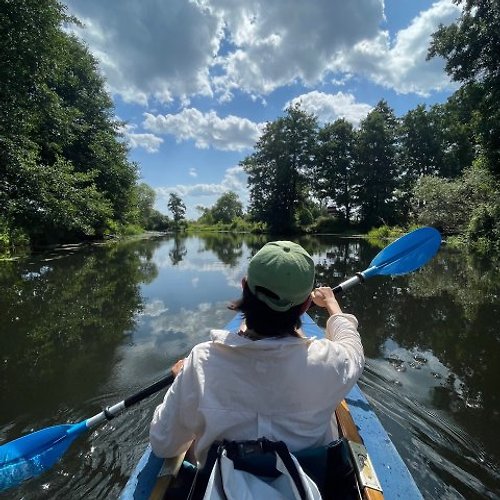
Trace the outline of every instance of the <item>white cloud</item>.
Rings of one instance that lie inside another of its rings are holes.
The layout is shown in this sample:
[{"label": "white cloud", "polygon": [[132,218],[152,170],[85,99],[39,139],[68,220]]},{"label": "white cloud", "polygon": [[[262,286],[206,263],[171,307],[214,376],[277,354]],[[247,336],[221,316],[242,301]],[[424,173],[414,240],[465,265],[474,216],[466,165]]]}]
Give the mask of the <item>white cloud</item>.
[{"label": "white cloud", "polygon": [[98,59],[113,92],[121,95],[126,101],[144,104],[153,97],[164,103],[171,101],[174,96],[183,97],[195,94],[212,95],[209,79],[209,69],[218,50],[222,35],[223,19],[202,1],[168,0],[149,0],[143,3],[132,0],[109,1],[93,0],[65,0],[71,12],[83,21],[85,29],[74,29],[87,43]]},{"label": "white cloud", "polygon": [[186,205],[188,218],[195,218],[199,216],[195,209],[196,205],[208,206],[212,206],[221,195],[229,191],[235,192],[244,206],[248,204],[247,176],[242,166],[235,166],[226,170],[220,183],[202,183],[190,185],[180,184],[174,186],[158,187],[155,190],[157,195],[156,202],[157,208],[162,211],[166,211],[166,207],[170,193],[174,192],[180,196]]},{"label": "white cloud", "polygon": [[163,139],[150,133],[137,133],[133,131],[138,127],[135,125],[130,124],[126,124],[119,128],[121,133],[122,133],[125,140],[129,145],[132,149],[141,148],[145,149],[148,153],[155,153],[159,151],[160,146],[164,141]]},{"label": "white cloud", "polygon": [[302,109],[317,116],[321,123],[333,122],[339,118],[344,118],[356,126],[361,122],[372,109],[370,105],[362,103],[356,103],[355,98],[352,94],[348,93],[339,92],[335,94],[330,94],[317,91],[313,91],[306,94],[301,95],[288,102],[286,106],[292,105],[300,103]]},{"label": "white cloud", "polygon": [[383,0],[351,0],[347,2],[340,0],[297,1],[292,4],[286,0],[267,0],[239,2],[222,0],[214,3],[219,7],[225,21],[229,39],[234,45],[234,49],[226,54],[220,54],[216,61],[223,73],[212,79],[217,92],[226,93],[239,89],[265,95],[279,87],[299,80],[308,85],[316,84],[325,77],[338,53],[366,38],[373,38],[378,32],[380,23],[383,19]]},{"label": "white cloud", "polygon": [[195,168],[190,168],[189,171],[189,176],[196,178],[198,176],[197,172]]},{"label": "white cloud", "polygon": [[171,134],[175,136],[178,142],[190,140],[194,140],[196,147],[202,149],[210,147],[221,150],[232,151],[240,151],[253,147],[259,136],[264,125],[255,123],[247,119],[231,115],[221,118],[213,111],[203,113],[194,108],[187,108],[176,114],[156,115],[145,113],[145,119],[143,123],[144,128],[159,134]]},{"label": "white cloud", "polygon": [[[75,29],[85,39],[100,62],[112,90],[126,100],[146,105],[153,99],[170,104],[176,98],[185,107],[194,95],[215,96],[222,101],[230,100],[235,91],[243,91],[253,98],[264,97],[279,87],[299,82],[309,87],[325,81],[341,82],[344,75],[364,76],[377,83],[404,93],[412,92],[422,94],[449,86],[449,80],[443,71],[443,63],[438,57],[430,61],[425,60],[431,33],[435,31],[440,23],[447,24],[457,18],[461,9],[450,0],[438,0],[427,10],[420,13],[405,29],[393,34],[383,30],[385,17],[383,0],[295,0],[292,5],[288,0],[162,0],[135,1],[66,0],[71,12],[83,20],[87,29]],[[214,137],[198,141],[201,148],[212,142]]]},{"label": "white cloud", "polygon": [[440,24],[446,25],[454,21],[460,13],[460,8],[448,0],[439,0],[432,5],[430,9],[423,11],[413,20],[408,27],[400,31],[396,34],[393,44],[387,31],[381,31],[373,39],[366,39],[356,44],[349,50],[340,55],[335,65],[338,69],[364,75],[379,84],[393,89],[400,93],[415,93],[426,96],[431,90],[440,90],[452,87],[449,77],[443,72],[444,64],[443,59],[435,58],[426,62],[427,51],[430,43],[432,33],[436,31]]},{"label": "white cloud", "polygon": [[246,189],[246,174],[241,166],[236,166],[227,169],[221,182],[220,183],[204,184],[203,183],[190,185],[179,185],[168,187],[160,187],[156,188],[157,196],[169,199],[168,198],[171,192],[175,192],[182,197],[188,196],[195,197],[200,196],[221,195],[229,191],[241,192]]}]

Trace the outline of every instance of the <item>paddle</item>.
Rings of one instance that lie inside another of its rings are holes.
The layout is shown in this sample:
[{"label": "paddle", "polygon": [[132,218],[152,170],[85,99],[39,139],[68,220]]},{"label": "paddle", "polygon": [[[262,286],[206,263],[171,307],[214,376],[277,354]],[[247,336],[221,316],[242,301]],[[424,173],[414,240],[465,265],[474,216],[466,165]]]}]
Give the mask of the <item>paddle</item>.
[{"label": "paddle", "polygon": [[173,383],[174,377],[171,371],[167,376],[118,403],[87,419],[77,423],[52,426],[21,437],[10,442],[0,446],[0,491],[16,486],[25,480],[40,474],[54,465],[65,452],[74,440],[84,432],[102,423],[115,417],[128,408]]},{"label": "paddle", "polygon": [[409,273],[419,268],[428,262],[437,252],[441,243],[441,236],[438,230],[431,227],[422,227],[411,232],[401,237],[390,244],[377,254],[371,262],[366,270],[359,272],[353,277],[345,281],[333,288],[333,292],[337,295],[369,278],[380,275],[401,275]]},{"label": "paddle", "polygon": [[[32,433],[0,446],[0,491],[17,485],[25,480],[38,475],[52,466],[60,458],[75,439],[85,431],[116,416],[126,409],[171,384],[175,378],[171,373],[157,382],[124,400],[88,419],[75,424],[57,425]],[[416,270],[430,260],[436,253],[440,245],[441,239],[439,231],[426,226],[409,233],[395,241],[382,250],[372,261],[367,269],[332,289],[337,294],[376,275],[401,275]]]}]

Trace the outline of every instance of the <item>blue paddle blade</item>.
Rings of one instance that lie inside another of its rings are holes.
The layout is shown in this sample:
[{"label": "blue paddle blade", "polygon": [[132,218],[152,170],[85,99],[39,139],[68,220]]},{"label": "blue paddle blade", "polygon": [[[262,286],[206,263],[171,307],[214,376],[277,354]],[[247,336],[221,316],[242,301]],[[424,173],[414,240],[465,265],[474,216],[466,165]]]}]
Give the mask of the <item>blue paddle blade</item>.
[{"label": "blue paddle blade", "polygon": [[40,474],[52,466],[60,458],[75,439],[87,429],[85,421],[75,424],[67,424],[54,426],[32,433],[0,446],[0,492],[18,485],[22,482]]},{"label": "blue paddle blade", "polygon": [[365,278],[371,277],[377,275],[402,275],[413,271],[419,268],[429,261],[437,252],[441,243],[441,236],[438,230],[431,227],[424,227],[413,231],[401,237],[389,245],[376,255],[370,264],[367,270],[362,273]]}]

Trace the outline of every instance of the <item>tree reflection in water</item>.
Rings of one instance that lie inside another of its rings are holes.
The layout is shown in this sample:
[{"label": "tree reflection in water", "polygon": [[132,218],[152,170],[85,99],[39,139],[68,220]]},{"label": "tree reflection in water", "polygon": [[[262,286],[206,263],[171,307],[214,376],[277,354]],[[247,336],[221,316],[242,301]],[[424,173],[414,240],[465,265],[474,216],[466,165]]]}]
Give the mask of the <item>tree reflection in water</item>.
[{"label": "tree reflection in water", "polygon": [[[150,240],[145,242],[98,247],[78,251],[71,255],[61,251],[41,257],[41,262],[34,258],[29,261],[6,262],[0,263],[0,308],[2,320],[0,324],[0,405],[4,418],[15,418],[18,408],[49,406],[63,397],[70,401],[85,398],[95,390],[95,385],[104,380],[112,365],[111,361],[116,346],[123,342],[124,334],[134,329],[136,314],[143,308],[139,284],[153,281],[158,273],[152,260],[154,248],[161,243]],[[57,391],[47,391],[47,387],[57,387]]]}]

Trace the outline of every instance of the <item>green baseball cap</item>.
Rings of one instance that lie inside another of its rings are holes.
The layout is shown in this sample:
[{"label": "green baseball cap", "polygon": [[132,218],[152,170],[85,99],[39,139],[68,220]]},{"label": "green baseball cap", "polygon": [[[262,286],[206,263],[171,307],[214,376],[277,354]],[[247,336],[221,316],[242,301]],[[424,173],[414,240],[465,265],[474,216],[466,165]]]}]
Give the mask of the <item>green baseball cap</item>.
[{"label": "green baseball cap", "polygon": [[[309,296],[314,286],[315,266],[311,257],[303,247],[291,241],[276,241],[268,243],[261,248],[250,261],[247,274],[247,282],[250,290],[257,298],[276,311],[283,312],[288,310],[292,307],[303,303]],[[265,291],[259,291],[259,286],[271,292],[277,297],[266,294]]]}]

